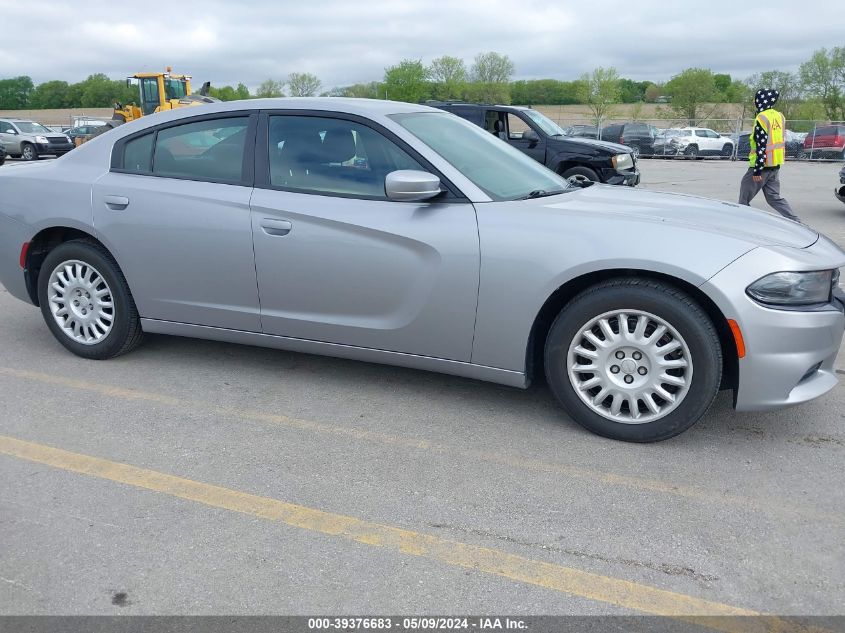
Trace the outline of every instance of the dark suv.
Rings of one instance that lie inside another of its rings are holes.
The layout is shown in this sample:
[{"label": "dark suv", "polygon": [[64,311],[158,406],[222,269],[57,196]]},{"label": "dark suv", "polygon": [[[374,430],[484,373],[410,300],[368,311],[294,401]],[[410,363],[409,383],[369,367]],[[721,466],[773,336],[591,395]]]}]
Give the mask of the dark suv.
[{"label": "dark suv", "polygon": [[528,107],[435,102],[428,102],[427,105],[439,108],[459,116],[485,129],[567,179],[575,181],[588,181],[633,186],[640,182],[640,175],[631,148],[610,142],[566,136],[562,128],[539,112]]},{"label": "dark suv", "polygon": [[632,149],[635,156],[650,156],[654,154],[654,142],[658,132],[657,128],[651,125],[640,122],[630,122],[626,123],[616,124],[609,125],[601,130],[601,139],[612,142],[627,145]]}]

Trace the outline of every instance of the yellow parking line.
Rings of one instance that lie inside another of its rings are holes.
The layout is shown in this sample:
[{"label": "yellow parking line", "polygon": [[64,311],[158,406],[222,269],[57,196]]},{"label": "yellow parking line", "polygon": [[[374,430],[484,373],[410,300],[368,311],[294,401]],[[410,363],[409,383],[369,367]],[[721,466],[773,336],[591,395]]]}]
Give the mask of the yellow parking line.
[{"label": "yellow parking line", "polygon": [[168,395],[86,381],[45,373],[0,366],[0,375],[94,393],[123,400],[147,402],[186,409],[207,411],[216,415],[247,420],[326,435],[349,437],[357,440],[453,455],[463,460],[499,464],[519,470],[548,473],[600,482],[605,484],[688,498],[702,502],[736,506],[741,509],[815,519],[833,524],[845,524],[845,516],[782,500],[753,498],[647,478],[611,473],[605,471],[533,459],[516,455],[460,448],[423,439],[382,433],[251,410],[219,406]]},{"label": "yellow parking line", "polygon": [[[682,619],[730,633],[757,631],[774,631],[809,630],[771,616],[748,619],[734,616],[762,616],[757,612],[637,583],[514,555],[503,551],[450,540],[238,491],[129,465],[0,435],[0,454],[103,479],[285,524],[291,526],[460,567],[467,568],[556,591],[610,604],[621,608]],[[693,616],[710,616],[702,621]]]}]

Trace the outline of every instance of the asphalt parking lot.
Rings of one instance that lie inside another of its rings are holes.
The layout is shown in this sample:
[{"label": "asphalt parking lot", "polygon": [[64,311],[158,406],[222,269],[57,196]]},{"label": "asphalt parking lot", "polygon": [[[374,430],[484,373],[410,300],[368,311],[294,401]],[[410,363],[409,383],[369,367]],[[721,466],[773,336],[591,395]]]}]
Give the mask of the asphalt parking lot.
[{"label": "asphalt parking lot", "polygon": [[[845,590],[844,386],[813,403],[773,413],[734,414],[729,393],[721,394],[710,413],[690,431],[658,445],[629,445],[590,435],[567,418],[542,384],[524,391],[430,373],[204,341],[152,336],[135,353],[103,363],[70,356],[49,334],[37,309],[0,292],[0,614],[428,614],[435,613],[588,614],[661,613],[842,615]],[[805,221],[845,246],[845,206],[832,196],[840,164],[787,164],[782,173],[783,193]],[[705,195],[735,201],[744,165],[733,162],[641,161],[644,188]],[[837,365],[845,375],[845,348]]]}]

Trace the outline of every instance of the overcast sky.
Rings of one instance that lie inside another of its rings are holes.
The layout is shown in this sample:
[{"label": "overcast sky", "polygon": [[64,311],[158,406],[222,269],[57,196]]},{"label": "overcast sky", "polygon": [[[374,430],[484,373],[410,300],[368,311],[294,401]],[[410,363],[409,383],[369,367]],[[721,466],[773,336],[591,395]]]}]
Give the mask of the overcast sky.
[{"label": "overcast sky", "polygon": [[[476,53],[493,50],[508,55],[515,62],[515,79],[548,78],[572,80],[597,66],[615,66],[624,78],[661,81],[689,66],[705,67],[741,78],[768,69],[796,70],[819,47],[845,46],[845,22],[836,0],[795,2],[768,0],[762,5],[740,0],[712,0],[702,3],[677,0],[644,0],[617,2],[554,0],[297,0],[144,0],[138,4],[101,0],[1,0],[3,35],[0,39],[0,78],[29,74],[36,83],[54,79],[76,82],[95,72],[119,79],[138,71],[162,70],[167,66],[218,86],[243,82],[253,89],[265,78],[283,79],[292,71],[316,73],[326,88],[382,79],[385,67],[408,57],[427,63],[444,53],[465,59],[469,68]],[[758,43],[760,31],[772,39]]]}]

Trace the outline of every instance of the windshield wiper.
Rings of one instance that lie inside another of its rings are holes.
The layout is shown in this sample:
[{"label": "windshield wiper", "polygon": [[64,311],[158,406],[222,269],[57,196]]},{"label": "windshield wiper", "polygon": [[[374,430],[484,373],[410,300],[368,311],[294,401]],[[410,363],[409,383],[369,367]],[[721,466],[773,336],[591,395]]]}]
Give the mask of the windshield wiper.
[{"label": "windshield wiper", "polygon": [[565,190],[548,191],[540,189],[538,190],[534,190],[529,193],[525,196],[521,198],[521,200],[532,199],[550,196],[557,195],[564,192]]}]

